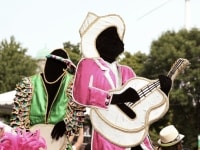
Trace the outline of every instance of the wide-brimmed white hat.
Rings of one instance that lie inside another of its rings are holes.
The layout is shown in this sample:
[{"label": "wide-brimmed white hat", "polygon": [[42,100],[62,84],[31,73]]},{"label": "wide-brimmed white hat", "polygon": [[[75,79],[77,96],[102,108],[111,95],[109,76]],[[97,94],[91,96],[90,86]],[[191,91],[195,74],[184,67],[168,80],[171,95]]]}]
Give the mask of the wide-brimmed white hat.
[{"label": "wide-brimmed white hat", "polygon": [[167,126],[160,131],[159,136],[160,134],[160,139],[158,140],[158,144],[163,147],[173,146],[174,145],[181,141],[184,137],[184,135],[180,134],[176,128],[175,129],[174,125],[171,125]]},{"label": "wide-brimmed white hat", "polygon": [[117,29],[118,34],[120,39],[123,41],[125,29],[125,24],[122,18],[118,15],[114,14],[110,14],[103,16],[98,16],[95,14],[91,12],[89,12],[86,17],[79,31],[81,37],[80,48],[83,57],[88,58],[92,58],[99,57],[99,54],[96,48],[96,39],[101,32],[110,27],[115,26]]}]

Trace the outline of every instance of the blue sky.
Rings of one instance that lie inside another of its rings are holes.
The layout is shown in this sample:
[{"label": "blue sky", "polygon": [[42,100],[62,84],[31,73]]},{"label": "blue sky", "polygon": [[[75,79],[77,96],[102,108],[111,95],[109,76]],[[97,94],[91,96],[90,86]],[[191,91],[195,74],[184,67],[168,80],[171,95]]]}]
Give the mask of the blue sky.
[{"label": "blue sky", "polygon": [[[157,39],[164,32],[168,30],[173,30],[177,31],[184,27],[185,23],[184,19],[185,17],[185,0],[0,0],[0,16],[1,20],[0,27],[0,41],[5,39],[9,40],[10,36],[14,36],[17,42],[21,43],[23,47],[28,49],[28,54],[34,57],[43,49],[47,49],[51,51],[56,48],[63,47],[63,42],[69,41],[73,44],[76,44],[80,42],[79,29],[85,17],[89,11],[97,14],[98,15],[105,15],[111,13],[119,14],[124,19],[126,26],[126,30],[124,42],[125,44],[125,49],[132,53],[139,51],[146,53],[149,53],[150,45],[152,41]],[[191,28],[194,27],[200,28],[200,0],[190,0],[190,16],[189,24]]]}]

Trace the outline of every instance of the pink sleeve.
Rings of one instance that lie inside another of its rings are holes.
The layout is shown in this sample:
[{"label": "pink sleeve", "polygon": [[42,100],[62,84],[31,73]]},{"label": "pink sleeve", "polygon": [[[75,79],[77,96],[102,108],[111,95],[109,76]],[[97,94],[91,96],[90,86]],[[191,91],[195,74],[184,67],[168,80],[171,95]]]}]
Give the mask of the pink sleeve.
[{"label": "pink sleeve", "polygon": [[86,106],[90,106],[103,108],[107,108],[109,104],[111,98],[108,94],[108,91],[106,90],[101,89],[97,87],[93,86],[94,78],[94,76],[96,72],[98,69],[96,63],[91,59],[82,59],[79,63],[76,71],[73,89],[73,96],[75,101]]},{"label": "pink sleeve", "polygon": [[127,81],[128,80],[131,78],[137,77],[136,76],[136,75],[134,71],[129,67],[127,66],[121,65],[120,70],[121,70],[122,78],[122,84],[125,84]]}]

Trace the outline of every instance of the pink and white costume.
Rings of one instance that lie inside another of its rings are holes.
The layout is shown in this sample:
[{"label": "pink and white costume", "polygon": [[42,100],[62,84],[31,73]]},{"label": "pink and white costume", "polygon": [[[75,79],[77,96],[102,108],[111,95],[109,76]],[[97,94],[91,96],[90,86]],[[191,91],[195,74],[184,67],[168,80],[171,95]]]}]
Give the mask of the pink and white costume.
[{"label": "pink and white costume", "polygon": [[[136,76],[132,69],[126,66],[121,65],[117,64],[114,64],[117,68],[119,72],[118,76],[121,76],[121,81],[116,82],[119,79],[110,67],[107,62],[100,58],[93,59],[85,58],[80,61],[77,67],[77,72],[75,78],[73,90],[73,96],[76,101],[80,104],[91,107],[95,107],[100,108],[107,109],[110,103],[110,99],[108,91],[114,88],[113,87],[113,86],[117,87],[117,83],[121,82],[123,84],[122,85],[129,79]],[[120,147],[118,146],[113,144],[103,137],[101,134],[94,130],[93,132],[92,141],[92,149],[95,150],[123,150],[126,148]],[[144,149],[148,150],[152,149],[150,141],[147,136],[142,146],[144,147]],[[103,143],[104,144],[99,144],[99,143]]]},{"label": "pink and white costume", "polygon": [[[72,94],[75,101],[80,104],[91,108],[108,109],[111,102],[112,97],[109,93],[109,91],[117,88],[123,85],[128,80],[136,76],[132,69],[127,66],[120,65],[115,61],[111,63],[107,62],[100,56],[95,44],[97,39],[98,35],[106,29],[113,26],[117,28],[118,35],[121,40],[123,39],[125,28],[124,22],[120,16],[113,14],[108,15],[100,17],[93,13],[89,12],[84,21],[80,29],[81,41],[81,50],[83,57],[79,62],[77,66]],[[99,132],[97,132],[94,127],[93,130],[91,148],[93,150],[122,150],[129,149],[131,148],[126,148],[112,143],[107,139]],[[141,145],[142,149],[147,150],[151,150],[153,149],[151,145],[150,140],[147,135]]]}]

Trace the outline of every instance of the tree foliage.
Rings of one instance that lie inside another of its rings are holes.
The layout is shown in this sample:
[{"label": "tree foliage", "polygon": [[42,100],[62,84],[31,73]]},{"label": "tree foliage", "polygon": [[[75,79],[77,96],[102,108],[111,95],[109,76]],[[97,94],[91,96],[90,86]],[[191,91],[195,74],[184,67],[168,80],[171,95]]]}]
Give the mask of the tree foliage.
[{"label": "tree foliage", "polygon": [[145,63],[147,59],[147,55],[145,53],[137,52],[132,55],[131,53],[127,52],[125,52],[124,55],[123,59],[120,60],[120,63],[126,65],[130,66],[138,76],[141,76],[143,74],[144,70],[144,63]]},{"label": "tree foliage", "polygon": [[70,58],[75,65],[77,65],[77,64],[81,58],[79,47],[79,44],[73,45],[75,44],[73,44],[68,41],[69,42],[66,42],[63,44],[64,48],[69,54]]},{"label": "tree foliage", "polygon": [[35,73],[37,65],[35,60],[25,54],[27,50],[28,49],[22,48],[22,47],[20,43],[16,42],[14,36],[10,36],[10,41],[4,40],[1,41],[0,46],[0,93],[6,92],[12,90],[14,90],[15,87],[17,82],[24,76],[29,76]]},{"label": "tree foliage", "polygon": [[169,111],[167,113],[164,118],[155,123],[151,126],[151,130],[153,131],[159,132],[162,127],[168,124],[174,124],[178,129],[182,133],[186,136],[184,141],[184,145],[193,149],[197,148],[197,136],[200,131],[200,114],[199,116],[200,110],[199,104],[200,98],[200,92],[199,94],[200,84],[199,80],[200,78],[200,31],[194,28],[190,31],[184,30],[184,29],[177,32],[172,31],[168,31],[160,36],[158,40],[152,42],[151,49],[150,53],[144,67],[145,67],[145,71],[143,75],[149,78],[157,78],[159,74],[163,74],[167,75],[167,73],[170,69],[173,63],[179,58],[184,58],[188,59],[191,64],[190,67],[181,72],[176,78],[173,83],[172,89],[169,95],[170,103]]},{"label": "tree foliage", "polygon": [[200,132],[200,92],[199,94],[200,85],[200,31],[194,27],[192,30],[188,31],[183,29],[177,32],[173,31],[168,31],[164,33],[156,40],[152,42],[150,54],[146,56],[146,55],[139,52],[132,55],[130,53],[126,52],[123,59],[121,59],[121,63],[129,66],[135,71],[137,75],[145,77],[149,79],[157,79],[158,75],[162,74],[166,75],[174,63],[178,58],[184,58],[188,59],[191,65],[184,70],[180,72],[174,80],[171,92],[169,94],[169,109],[163,118],[154,123],[150,127],[150,132],[151,138],[155,144],[159,137],[159,131],[165,126],[169,124],[174,124],[178,129],[181,133],[185,135],[184,142],[184,146],[193,149],[197,149],[197,137]]}]

